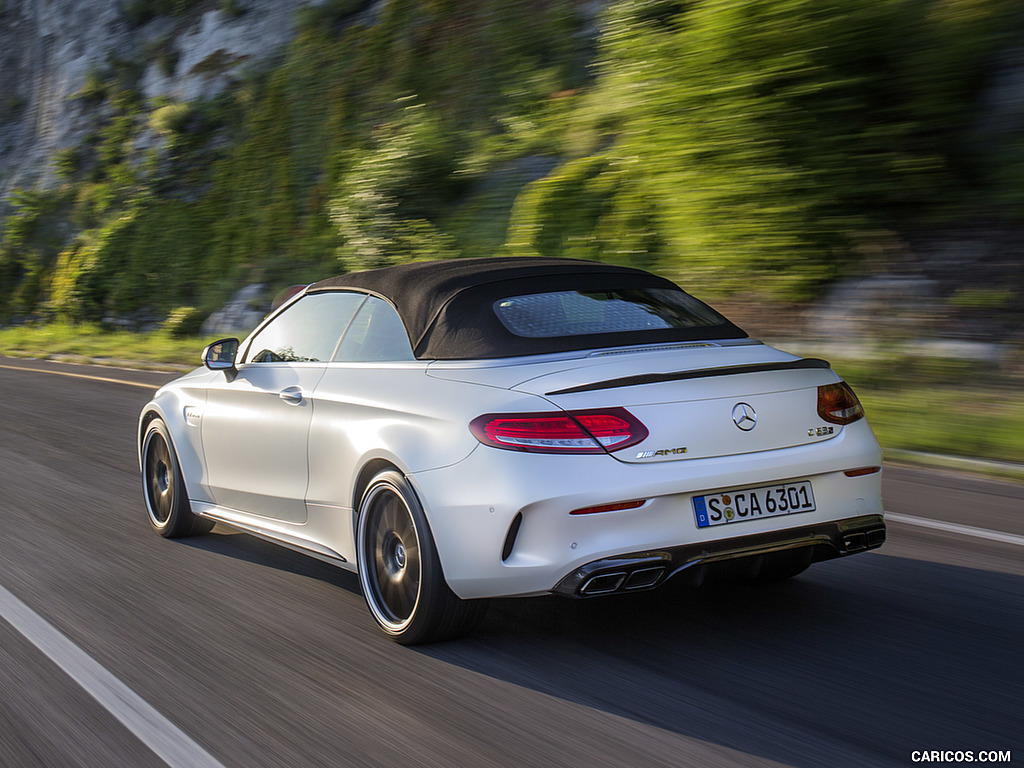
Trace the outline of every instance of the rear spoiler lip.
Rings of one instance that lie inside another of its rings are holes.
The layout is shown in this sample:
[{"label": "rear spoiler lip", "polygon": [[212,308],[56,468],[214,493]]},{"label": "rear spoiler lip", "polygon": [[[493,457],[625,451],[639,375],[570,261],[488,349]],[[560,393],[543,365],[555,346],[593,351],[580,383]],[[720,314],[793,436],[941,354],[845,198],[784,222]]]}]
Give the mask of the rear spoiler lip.
[{"label": "rear spoiler lip", "polygon": [[802,358],[793,361],[760,363],[718,367],[676,372],[643,374],[606,380],[567,388],[546,393],[546,396],[573,394],[624,387],[663,382],[774,371],[806,369],[831,369],[830,362],[817,358]]}]

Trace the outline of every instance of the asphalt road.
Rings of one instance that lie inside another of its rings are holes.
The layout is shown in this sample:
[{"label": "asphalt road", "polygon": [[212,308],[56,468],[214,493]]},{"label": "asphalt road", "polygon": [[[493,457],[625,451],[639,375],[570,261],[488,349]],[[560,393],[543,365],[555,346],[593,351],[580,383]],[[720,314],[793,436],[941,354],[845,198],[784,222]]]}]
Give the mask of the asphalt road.
[{"label": "asphalt road", "polygon": [[916,750],[1010,751],[1013,764],[1024,764],[1024,486],[919,470],[886,468],[886,509],[905,515],[1011,534],[1002,541],[893,521],[883,550],[816,566],[790,583],[738,590],[666,590],[623,598],[575,602],[555,598],[497,601],[477,634],[466,640],[416,649],[400,647],[378,635],[351,574],[221,527],[195,540],[167,541],[151,532],[143,511],[134,442],[137,412],[166,375],[0,359],[0,767],[224,765],[230,768],[325,766],[909,766]]}]

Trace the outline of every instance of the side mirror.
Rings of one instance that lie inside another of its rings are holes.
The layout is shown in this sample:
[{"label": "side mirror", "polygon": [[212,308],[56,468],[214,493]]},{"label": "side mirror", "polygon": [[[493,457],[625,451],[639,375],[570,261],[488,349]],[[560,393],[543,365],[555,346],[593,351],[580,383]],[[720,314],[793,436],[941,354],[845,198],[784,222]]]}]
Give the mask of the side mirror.
[{"label": "side mirror", "polygon": [[203,353],[203,363],[208,369],[216,371],[224,371],[229,381],[233,380],[237,372],[235,361],[240,341],[236,338],[228,338],[216,341],[206,347]]}]

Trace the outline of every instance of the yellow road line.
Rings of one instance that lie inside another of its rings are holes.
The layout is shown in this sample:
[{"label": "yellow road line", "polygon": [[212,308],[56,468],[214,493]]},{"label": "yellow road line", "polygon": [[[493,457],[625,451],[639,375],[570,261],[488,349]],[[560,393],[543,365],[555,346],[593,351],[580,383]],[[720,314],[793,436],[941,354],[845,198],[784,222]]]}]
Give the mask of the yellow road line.
[{"label": "yellow road line", "polygon": [[4,365],[0,364],[0,368],[4,369],[20,371],[26,371],[63,376],[120,384],[154,390],[159,389],[160,385],[155,385],[113,378],[104,377],[68,372],[17,366]]}]

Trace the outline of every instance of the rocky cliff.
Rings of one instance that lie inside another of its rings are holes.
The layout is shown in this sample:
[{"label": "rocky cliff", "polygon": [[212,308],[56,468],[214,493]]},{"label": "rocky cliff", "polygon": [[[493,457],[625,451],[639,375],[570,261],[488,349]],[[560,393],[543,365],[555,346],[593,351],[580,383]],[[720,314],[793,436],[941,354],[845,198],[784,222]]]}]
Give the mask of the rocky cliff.
[{"label": "rocky cliff", "polygon": [[157,16],[142,22],[144,4],[113,0],[0,0],[0,200],[14,188],[51,187],[56,180],[52,159],[57,151],[80,144],[103,116],[83,93],[92,77],[115,66],[143,67],[140,82],[144,98],[168,97],[178,102],[210,97],[233,82],[244,69],[274,54],[293,35],[296,10],[310,0],[244,0],[240,3],[215,2],[177,3],[179,14]]},{"label": "rocky cliff", "polygon": [[[1013,33],[1024,19],[1019,0],[834,3],[827,14],[800,0],[750,0],[775,26],[734,14],[737,4],[587,0],[476,0],[470,3],[399,0],[0,0],[0,323],[53,318],[145,326],[169,316],[207,315],[248,282],[278,288],[347,269],[413,258],[527,252],[621,261],[652,269],[713,294],[753,294],[746,303],[760,310],[762,299],[819,303],[800,332],[868,333],[884,308],[901,331],[973,339],[1024,335],[1024,217],[1024,50]],[[855,329],[851,316],[872,321]]]}]

